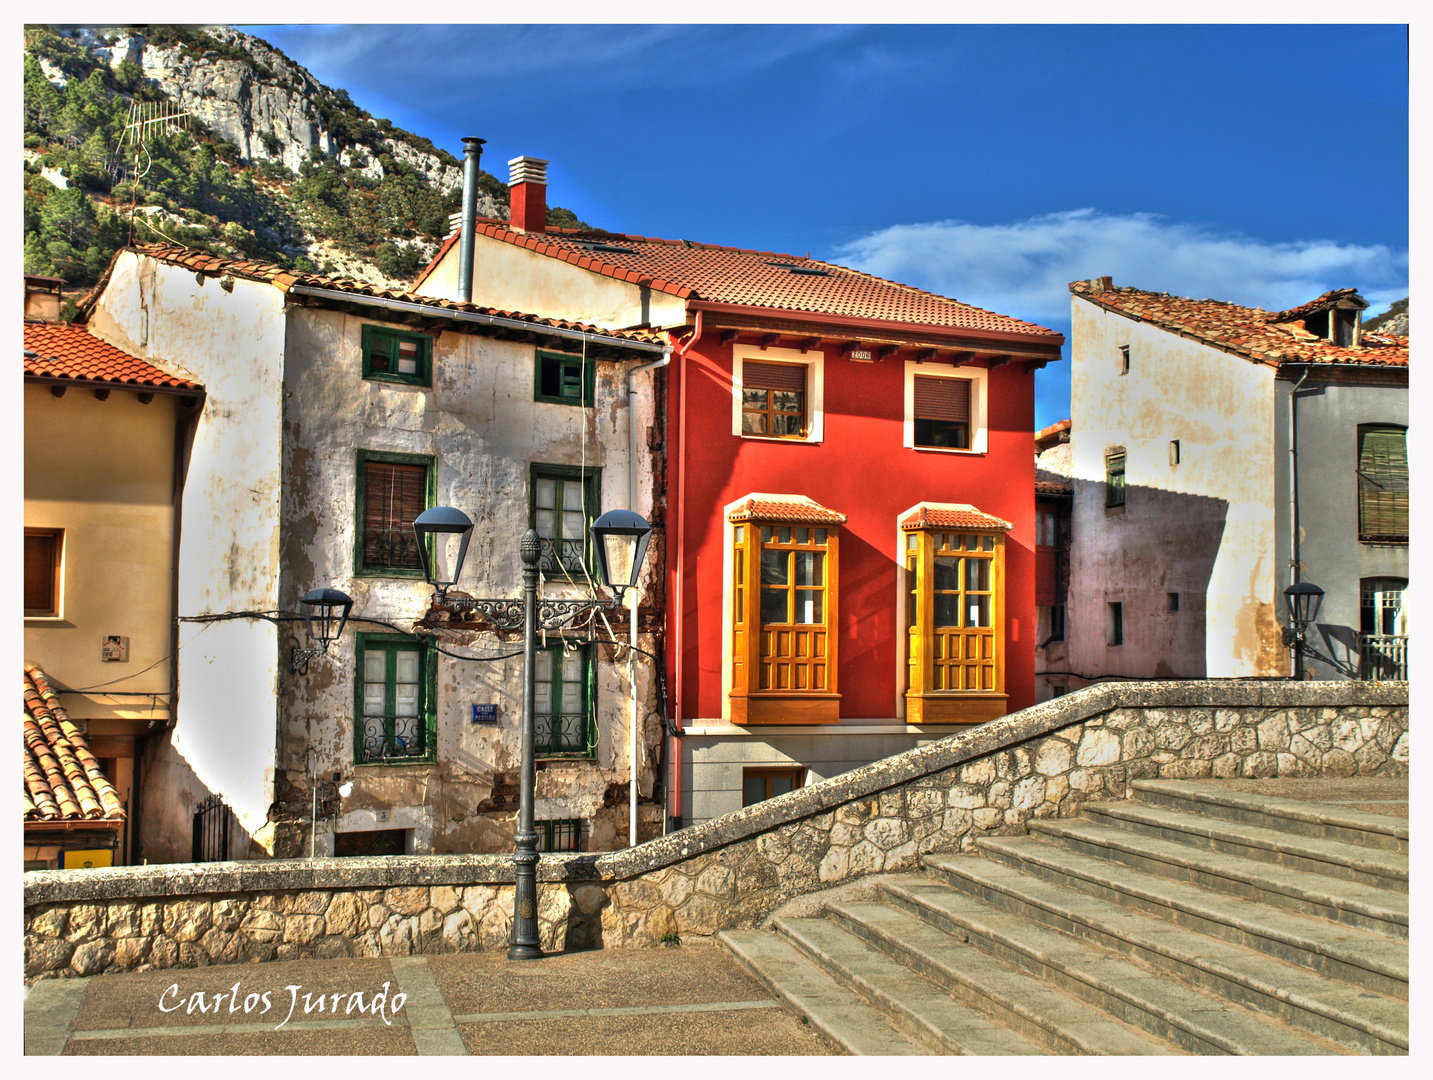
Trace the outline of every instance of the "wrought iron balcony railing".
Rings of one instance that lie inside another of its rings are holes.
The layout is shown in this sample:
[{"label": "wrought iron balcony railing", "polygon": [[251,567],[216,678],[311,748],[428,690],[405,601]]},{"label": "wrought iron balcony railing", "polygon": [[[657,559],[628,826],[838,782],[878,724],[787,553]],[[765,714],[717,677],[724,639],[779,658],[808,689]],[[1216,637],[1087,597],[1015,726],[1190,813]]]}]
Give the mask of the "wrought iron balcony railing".
[{"label": "wrought iron balcony railing", "polygon": [[1408,677],[1408,636],[1361,634],[1359,638],[1359,678],[1370,681],[1406,681]]},{"label": "wrought iron balcony railing", "polygon": [[582,539],[556,541],[543,537],[540,567],[543,573],[549,575],[560,573],[580,578],[583,571],[586,555],[586,542]]},{"label": "wrought iron balcony railing", "polygon": [[420,759],[428,755],[426,718],[419,716],[385,717],[380,716],[359,717],[360,731],[360,760],[364,762],[398,761]]},{"label": "wrought iron balcony railing", "polygon": [[594,733],[590,730],[586,715],[580,713],[540,714],[535,715],[535,752],[540,755],[575,754],[592,754],[595,750]]}]

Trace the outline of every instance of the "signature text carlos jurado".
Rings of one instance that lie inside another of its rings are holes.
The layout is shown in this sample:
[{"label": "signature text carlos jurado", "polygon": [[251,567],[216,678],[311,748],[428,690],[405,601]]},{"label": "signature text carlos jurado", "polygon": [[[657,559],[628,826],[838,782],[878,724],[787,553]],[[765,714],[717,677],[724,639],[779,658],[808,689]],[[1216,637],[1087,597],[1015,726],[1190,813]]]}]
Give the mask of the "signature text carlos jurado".
[{"label": "signature text carlos jurado", "polygon": [[[363,992],[303,993],[302,985],[286,985],[283,990],[290,992],[290,1000],[285,1018],[274,1029],[282,1028],[292,1017],[302,997],[304,1015],[323,1012],[329,1017],[339,1015],[375,1016],[381,1018],[386,1025],[391,1025],[391,1017],[396,1015],[406,1003],[407,995],[400,992],[388,997],[390,982],[384,981],[381,989],[366,1000]],[[162,1012],[169,1013],[184,1009],[186,1013],[215,1015],[224,1011],[226,998],[228,1015],[266,1015],[273,1007],[272,995],[278,992],[268,990],[242,995],[238,981],[228,991],[207,994],[201,990],[184,997],[177,983],[171,985],[160,995],[158,1006]]]}]

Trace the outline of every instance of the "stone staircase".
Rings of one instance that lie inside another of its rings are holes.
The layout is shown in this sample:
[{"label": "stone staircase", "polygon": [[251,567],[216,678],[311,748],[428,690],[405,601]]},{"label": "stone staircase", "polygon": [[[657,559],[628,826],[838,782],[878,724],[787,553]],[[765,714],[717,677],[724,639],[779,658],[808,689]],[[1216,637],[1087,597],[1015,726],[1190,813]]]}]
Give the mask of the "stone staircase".
[{"label": "stone staircase", "polygon": [[823,918],[775,917],[770,930],[728,931],[718,936],[745,966],[835,1045],[851,1054],[1406,1054],[1408,1050],[1408,821],[1336,806],[1236,793],[1211,782],[1133,781],[1133,800],[1085,804],[1081,819],[1031,819],[1027,836],[981,838],[978,855],[926,855],[923,873],[881,877],[878,902],[827,902]]}]

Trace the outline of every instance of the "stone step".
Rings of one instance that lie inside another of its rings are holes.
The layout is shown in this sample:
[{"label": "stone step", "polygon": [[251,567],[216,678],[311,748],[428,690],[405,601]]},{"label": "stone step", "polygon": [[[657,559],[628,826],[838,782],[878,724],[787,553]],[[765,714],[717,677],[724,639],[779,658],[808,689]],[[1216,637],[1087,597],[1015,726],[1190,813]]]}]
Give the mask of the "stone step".
[{"label": "stone step", "polygon": [[951,994],[876,949],[831,920],[818,918],[792,919],[773,919],[774,928],[825,972],[872,1004],[894,1028],[937,1054],[984,1055],[1043,1054],[1043,1047],[996,1023],[984,1013],[953,998]]},{"label": "stone step", "polygon": [[1153,780],[1134,780],[1131,784],[1139,801],[1196,812],[1233,821],[1277,829],[1295,835],[1335,840],[1370,848],[1409,853],[1409,822],[1405,819],[1330,804],[1280,798],[1230,790],[1220,784],[1194,781]]},{"label": "stone step", "polygon": [[1180,1048],[1119,1019],[940,929],[891,906],[875,903],[830,904],[828,917],[890,957],[934,982],[958,1001],[989,1014],[994,1020],[1048,1051],[1064,1054],[1109,1055],[1179,1054]]},{"label": "stone step", "polygon": [[928,856],[926,862],[954,888],[999,910],[1004,917],[1027,927],[1026,936],[1035,934],[1034,924],[1096,944],[1202,990],[1354,1050],[1379,1054],[1404,1054],[1408,1046],[1407,1003],[1325,975],[1223,939],[1211,937],[1050,880],[1022,872],[1003,863],[974,856]]},{"label": "stone step", "polygon": [[1068,848],[1169,879],[1189,882],[1235,897],[1319,917],[1405,941],[1408,937],[1408,895],[1370,886],[1189,845],[1083,819],[1032,819],[1028,824],[1032,834],[1054,839]]},{"label": "stone step", "polygon": [[1408,892],[1408,856],[1400,853],[1365,849],[1353,844],[1327,839],[1293,836],[1280,831],[1142,803],[1122,802],[1086,802],[1081,810],[1093,820],[1197,847],[1206,848],[1404,893]]},{"label": "stone step", "polygon": [[1185,882],[1151,874],[1046,841],[1039,833],[1030,837],[986,837],[975,842],[985,856],[1008,867],[1095,896],[1126,909],[1153,915],[1191,930],[1262,952],[1318,973],[1408,1001],[1408,944],[1379,934],[1331,923],[1325,919],[1258,904]]},{"label": "stone step", "polygon": [[1295,1029],[1273,1017],[1261,1015],[1209,991],[1186,984],[1094,943],[1039,924],[1024,916],[986,903],[974,896],[923,878],[901,877],[883,883],[889,903],[945,931],[966,934],[972,944],[1056,988],[1192,1053],[1252,1055],[1347,1054],[1348,1049],[1314,1034]]},{"label": "stone step", "polygon": [[820,970],[787,941],[766,930],[721,931],[717,936],[741,964],[791,1009],[806,1020],[831,1043],[851,1055],[924,1055],[927,1050],[894,1030],[870,1004]]}]

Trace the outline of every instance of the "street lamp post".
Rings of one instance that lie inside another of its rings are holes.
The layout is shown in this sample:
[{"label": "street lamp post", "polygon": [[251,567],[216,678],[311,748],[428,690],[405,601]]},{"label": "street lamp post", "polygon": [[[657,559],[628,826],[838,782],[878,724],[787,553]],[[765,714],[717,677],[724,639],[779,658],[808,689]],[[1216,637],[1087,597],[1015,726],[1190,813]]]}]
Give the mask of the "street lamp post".
[{"label": "street lamp post", "polygon": [[[535,827],[535,654],[538,629],[558,629],[583,611],[620,606],[625,592],[636,585],[651,534],[651,526],[637,514],[624,510],[610,511],[593,522],[590,531],[597,558],[600,583],[614,592],[614,598],[575,600],[536,598],[543,541],[535,530],[529,529],[519,541],[523,594],[520,601],[504,598],[447,598],[447,589],[458,580],[473,524],[464,513],[448,506],[427,510],[413,523],[427,582],[438,590],[438,598],[446,604],[480,611],[496,630],[524,629],[524,651],[520,795],[514,857],[515,871],[514,909],[508,956],[510,960],[535,960],[543,956],[538,938],[536,872],[539,857]],[[427,537],[446,543],[449,554],[448,574],[437,565],[439,552],[428,555]]]}]

